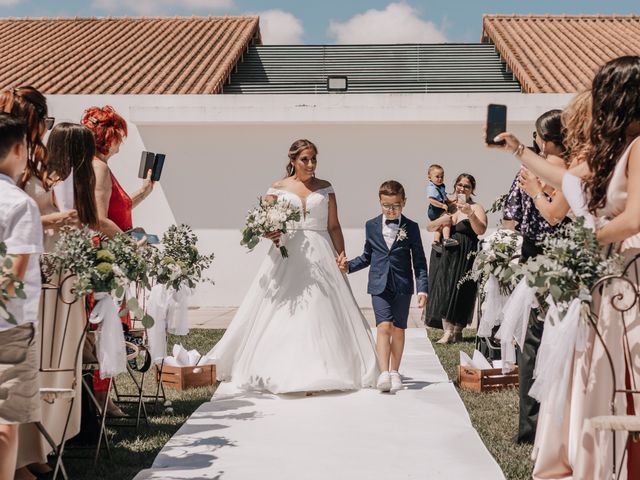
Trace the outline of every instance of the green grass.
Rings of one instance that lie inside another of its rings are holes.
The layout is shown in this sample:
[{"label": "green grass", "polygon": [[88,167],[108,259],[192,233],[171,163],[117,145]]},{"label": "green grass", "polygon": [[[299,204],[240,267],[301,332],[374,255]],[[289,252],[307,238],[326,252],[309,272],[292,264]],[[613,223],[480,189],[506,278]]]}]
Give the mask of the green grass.
[{"label": "green grass", "polygon": [[[140,470],[150,467],[157,454],[179,428],[202,403],[210,400],[216,386],[186,390],[182,392],[166,389],[167,398],[172,402],[173,414],[165,414],[163,405],[159,405],[158,414],[153,414],[153,407],[148,406],[149,416],[149,427],[142,421],[139,431],[129,427],[109,428],[113,461],[109,461],[105,451],[102,452],[97,468],[93,467],[93,454],[95,449],[90,450],[70,449],[65,457],[65,462],[70,478],[83,480],[108,479],[128,480],[133,478]],[[170,348],[176,343],[182,343],[186,349],[196,349],[201,353],[206,353],[222,336],[224,330],[210,330],[194,329],[185,337],[170,336],[168,343]],[[122,393],[133,393],[135,387],[127,373],[117,377],[118,390]],[[155,394],[155,382],[149,370],[145,383],[145,394]],[[135,405],[120,405],[130,415],[135,416]]]},{"label": "green grass", "polygon": [[[143,423],[138,433],[132,428],[110,428],[113,461],[109,462],[104,452],[96,469],[93,468],[93,459],[67,458],[65,462],[71,478],[83,480],[96,479],[114,479],[125,480],[132,479],[140,470],[150,467],[159,451],[180,427],[199,406],[210,399],[215,390],[214,386],[178,392],[167,389],[167,398],[172,401],[173,415],[163,414],[150,414],[148,427]],[[458,390],[474,425],[488,449],[500,465],[508,480],[527,480],[531,478],[532,464],[530,458],[531,446],[513,444],[512,439],[517,432],[518,398],[516,389],[508,389],[500,392],[486,393],[476,393]],[[467,330],[464,343],[449,345],[433,345],[446,372],[451,379],[456,380],[460,349],[472,355],[474,330]],[[167,344],[181,343],[188,349],[194,348],[205,354],[222,336],[223,330],[201,330],[192,330],[187,337],[170,337]],[[119,390],[131,392],[134,386],[127,375],[121,375],[117,381]],[[428,335],[432,342],[436,341],[442,331],[429,329]],[[92,451],[70,451],[69,456],[83,455],[88,456]],[[135,414],[134,406],[124,406],[124,410],[131,415]],[[149,380],[147,393],[151,393],[154,382]]]},{"label": "green grass", "polygon": [[[519,404],[517,388],[510,388],[498,392],[478,393],[457,389],[469,413],[472,422],[488,449],[502,468],[507,480],[530,480],[532,472],[531,445],[516,445],[512,440],[517,432],[518,412]],[[442,335],[442,330],[428,329],[428,335],[442,364],[450,379],[456,381],[460,349],[472,356],[474,348],[474,339],[475,331],[466,329],[464,342],[456,344],[442,345],[434,343]]]}]

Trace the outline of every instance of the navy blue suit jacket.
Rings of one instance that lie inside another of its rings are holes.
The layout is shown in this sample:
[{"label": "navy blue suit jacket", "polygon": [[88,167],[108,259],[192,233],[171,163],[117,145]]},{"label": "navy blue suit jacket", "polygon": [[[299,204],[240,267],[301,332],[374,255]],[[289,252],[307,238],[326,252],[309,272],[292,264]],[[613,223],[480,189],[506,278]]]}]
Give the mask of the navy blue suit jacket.
[{"label": "navy blue suit jacket", "polygon": [[366,239],[362,255],[348,262],[349,274],[370,266],[368,286],[368,293],[374,295],[381,294],[385,289],[390,275],[397,294],[414,294],[414,274],[418,292],[428,293],[428,280],[427,265],[418,224],[402,216],[400,222],[400,228],[404,228],[407,233],[407,238],[401,241],[396,240],[389,249],[382,234],[382,224],[383,216],[381,215],[366,222]]}]

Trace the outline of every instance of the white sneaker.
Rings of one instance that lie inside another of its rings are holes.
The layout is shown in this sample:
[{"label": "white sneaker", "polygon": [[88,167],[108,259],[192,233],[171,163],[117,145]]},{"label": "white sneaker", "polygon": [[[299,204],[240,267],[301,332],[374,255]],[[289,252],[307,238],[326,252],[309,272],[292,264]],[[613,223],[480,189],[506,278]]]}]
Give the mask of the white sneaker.
[{"label": "white sneaker", "polygon": [[403,389],[402,380],[400,374],[396,371],[391,371],[390,374],[391,387],[390,391],[392,392],[396,392]]},{"label": "white sneaker", "polygon": [[390,373],[387,371],[383,371],[378,378],[377,383],[377,389],[381,391],[382,392],[389,392],[391,389],[391,382]]}]

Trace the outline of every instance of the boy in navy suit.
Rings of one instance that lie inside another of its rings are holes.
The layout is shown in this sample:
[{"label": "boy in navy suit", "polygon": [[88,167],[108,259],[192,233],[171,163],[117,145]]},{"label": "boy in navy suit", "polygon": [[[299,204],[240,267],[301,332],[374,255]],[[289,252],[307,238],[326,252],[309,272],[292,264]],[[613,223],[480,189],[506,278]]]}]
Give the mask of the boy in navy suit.
[{"label": "boy in navy suit", "polygon": [[381,372],[376,387],[383,392],[396,391],[402,389],[402,381],[398,372],[404,347],[405,333],[411,299],[414,292],[414,275],[418,294],[418,307],[424,308],[427,300],[428,284],[427,265],[418,224],[403,216],[402,210],[406,203],[405,190],[399,182],[391,180],[380,185],[379,196],[382,214],[366,222],[366,239],[362,255],[348,262],[342,253],[338,258],[338,265],[343,272],[353,273],[369,266],[368,292],[371,296],[377,326],[376,347]]}]

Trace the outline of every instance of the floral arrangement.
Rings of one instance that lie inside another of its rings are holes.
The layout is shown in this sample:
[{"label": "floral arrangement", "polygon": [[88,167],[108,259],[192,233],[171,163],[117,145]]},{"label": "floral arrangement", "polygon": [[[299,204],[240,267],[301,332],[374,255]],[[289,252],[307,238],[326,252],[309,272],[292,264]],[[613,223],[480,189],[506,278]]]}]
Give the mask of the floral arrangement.
[{"label": "floral arrangement", "polygon": [[56,244],[53,252],[43,257],[43,269],[47,275],[57,271],[67,271],[76,277],[73,287],[74,292],[77,297],[83,297],[90,293],[105,292],[109,293],[120,289],[124,290],[128,283],[127,279],[120,267],[115,264],[116,260],[115,256],[108,246],[108,241],[102,241],[98,234],[85,227],[78,229],[64,226],[60,233],[60,238]]},{"label": "floral arrangement", "polygon": [[166,285],[177,291],[183,286],[194,288],[198,283],[211,280],[203,276],[205,271],[209,268],[214,258],[214,254],[204,255],[199,252],[196,245],[198,238],[189,226],[183,224],[179,226],[173,225],[164,234],[162,238],[162,250],[150,247],[145,254],[150,266],[150,274],[158,284]]},{"label": "floral arrangement", "polygon": [[528,284],[535,289],[539,299],[544,299],[551,295],[560,312],[565,311],[571,301],[577,298],[588,298],[592,287],[601,278],[608,275],[618,275],[622,273],[623,265],[623,258],[620,254],[605,255],[602,248],[597,239],[594,230],[585,226],[584,218],[580,217],[574,221],[566,224],[552,234],[545,237],[542,242],[543,255],[532,258],[520,266],[519,276],[526,278]]},{"label": "floral arrangement", "polygon": [[[242,239],[240,244],[247,247],[250,251],[254,249],[262,237],[269,233],[278,232],[285,234],[287,231],[287,223],[300,221],[301,215],[301,211],[297,207],[293,206],[288,202],[279,198],[274,201],[261,198],[258,205],[249,211],[247,215],[244,229],[242,231]],[[288,255],[287,248],[280,244],[279,249],[282,257],[287,259]]]},{"label": "floral arrangement", "polygon": [[[92,293],[110,293],[117,299],[123,298],[130,282],[146,277],[146,260],[136,252],[136,245],[127,238],[118,235],[112,240],[104,240],[96,233],[85,227],[80,229],[68,227],[63,227],[53,253],[43,256],[43,270],[47,276],[57,271],[66,271],[76,276],[73,286],[74,295],[79,298]],[[145,313],[135,298],[130,298],[121,314],[130,313],[147,328],[153,325],[153,318]]]},{"label": "floral arrangement", "polygon": [[521,236],[514,232],[509,230],[498,230],[483,240],[482,249],[477,252],[471,252],[470,255],[475,255],[475,259],[471,270],[459,281],[459,285],[467,281],[477,281],[482,287],[485,283],[492,274],[496,278],[503,294],[508,294],[513,288],[518,278],[519,268],[512,260],[519,254],[522,242]]},{"label": "floral arrangement", "polygon": [[150,288],[149,273],[149,267],[144,250],[151,248],[148,246],[138,246],[136,242],[129,236],[125,234],[117,233],[114,238],[103,242],[110,252],[112,252],[115,258],[115,262],[118,266],[128,281],[137,283],[146,288]]},{"label": "floral arrangement", "polygon": [[0,242],[0,265],[1,269],[0,276],[0,318],[11,324],[16,324],[16,321],[12,313],[7,309],[7,302],[13,298],[26,298],[23,288],[23,283],[9,271],[13,265],[13,261],[10,255],[7,255],[7,250],[5,242]]}]

